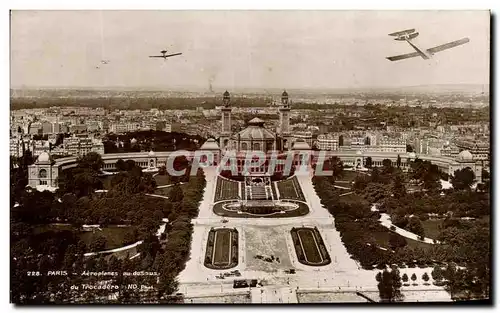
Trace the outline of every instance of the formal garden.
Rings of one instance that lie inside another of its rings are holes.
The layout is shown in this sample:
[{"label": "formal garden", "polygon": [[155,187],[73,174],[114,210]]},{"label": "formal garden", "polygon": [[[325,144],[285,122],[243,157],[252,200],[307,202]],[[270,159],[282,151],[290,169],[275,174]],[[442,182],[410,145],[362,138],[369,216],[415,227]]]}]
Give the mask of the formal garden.
[{"label": "formal garden", "polygon": [[214,269],[227,269],[232,268],[238,265],[238,233],[236,229],[223,228],[213,229],[209,230],[206,249],[204,264],[207,268]]},{"label": "formal garden", "polygon": [[214,198],[214,202],[222,201],[223,200],[227,200],[238,199],[239,197],[239,182],[237,181],[230,180],[221,176],[218,176],[217,179],[216,188]]},{"label": "formal garden", "polygon": [[284,201],[274,204],[271,202],[267,205],[255,203],[256,204],[251,204],[245,207],[243,203],[238,201],[230,200],[228,201],[222,201],[214,204],[213,211],[216,215],[227,217],[250,218],[281,218],[303,216],[309,213],[309,209],[308,205],[302,202],[294,201],[290,200]]},{"label": "formal garden", "polygon": [[311,266],[323,266],[331,263],[331,259],[320,233],[317,228],[307,228],[304,227],[300,228],[294,228],[290,231],[296,254],[300,263]]},{"label": "formal garden", "polygon": [[283,180],[277,182],[277,184],[279,192],[279,198],[282,199],[288,199],[293,200],[306,201],[299,183],[296,177],[294,175],[293,177]]}]

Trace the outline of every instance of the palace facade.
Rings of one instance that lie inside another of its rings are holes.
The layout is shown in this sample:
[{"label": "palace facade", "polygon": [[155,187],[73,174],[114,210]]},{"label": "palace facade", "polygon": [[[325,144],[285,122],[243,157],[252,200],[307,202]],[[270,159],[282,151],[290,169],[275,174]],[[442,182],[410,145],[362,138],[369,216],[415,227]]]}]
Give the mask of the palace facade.
[{"label": "palace facade", "polygon": [[[257,117],[250,120],[245,129],[235,133],[231,131],[232,113],[230,93],[226,91],[223,96],[223,106],[221,110],[222,128],[218,140],[210,138],[199,149],[201,153],[206,152],[213,155],[213,165],[221,166],[227,155],[236,156],[236,160],[238,175],[251,176],[263,176],[270,175],[269,160],[273,157],[285,160],[290,153],[294,153],[293,166],[305,163],[312,165],[318,161],[319,151],[312,151],[311,146],[305,141],[300,139],[294,140],[290,130],[290,114],[291,110],[288,93],[284,91],[281,96],[281,102],[278,109],[279,119],[279,127],[276,134],[265,127],[265,122]],[[359,150],[347,151],[331,150],[325,147],[322,152],[326,158],[337,156],[347,166],[362,168],[366,165],[366,161],[369,156],[373,166],[382,166],[383,159],[388,159],[396,166],[397,158],[401,159],[400,167],[404,170],[409,168],[412,161],[417,158],[429,161],[436,165],[443,171],[451,175],[457,170],[468,167],[472,169],[476,176],[476,181],[481,182],[482,165],[474,159],[473,155],[467,150],[462,151],[456,158],[423,154],[418,154],[399,151],[383,151]],[[57,179],[61,171],[77,166],[77,157],[75,156],[52,160],[48,152],[43,152],[34,164],[29,166],[29,187],[51,190],[57,188]],[[147,171],[155,171],[158,167],[167,166],[167,158],[177,153],[173,151],[157,152],[152,151],[148,152],[108,154],[101,154],[104,164],[103,170],[114,170],[118,160],[132,160]],[[252,166],[253,159],[252,154],[255,150],[266,155],[266,162],[257,166]],[[281,174],[284,170],[284,165],[278,164],[272,172]],[[301,160],[303,154],[308,156],[308,160]]]}]

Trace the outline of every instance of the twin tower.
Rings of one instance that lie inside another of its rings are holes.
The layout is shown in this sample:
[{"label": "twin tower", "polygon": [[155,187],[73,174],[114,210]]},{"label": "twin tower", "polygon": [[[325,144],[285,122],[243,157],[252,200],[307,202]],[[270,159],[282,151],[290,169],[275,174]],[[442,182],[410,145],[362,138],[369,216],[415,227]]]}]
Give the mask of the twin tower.
[{"label": "twin tower", "polygon": [[[289,150],[291,142],[290,123],[290,110],[291,112],[288,93],[284,90],[281,96],[281,102],[279,106],[279,128],[277,134],[275,134],[276,140],[281,142],[280,147],[274,146],[275,149],[282,148],[278,150]],[[221,110],[222,114],[222,132],[221,132],[219,145],[221,149],[230,149],[231,140],[236,140],[233,135],[231,127],[232,123],[231,118],[231,114],[232,110],[230,93],[226,90],[223,95],[223,106]]]}]

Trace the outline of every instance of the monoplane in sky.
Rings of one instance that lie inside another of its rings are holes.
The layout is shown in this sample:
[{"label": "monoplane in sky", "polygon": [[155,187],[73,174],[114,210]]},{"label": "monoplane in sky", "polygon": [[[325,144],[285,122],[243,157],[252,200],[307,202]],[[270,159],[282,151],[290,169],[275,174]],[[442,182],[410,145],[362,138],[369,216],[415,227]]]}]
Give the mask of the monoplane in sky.
[{"label": "monoplane in sky", "polygon": [[394,36],[396,41],[406,41],[416,52],[400,55],[388,57],[386,58],[391,61],[396,61],[409,58],[418,57],[420,56],[424,59],[430,59],[436,53],[441,51],[459,46],[465,44],[469,42],[469,38],[465,38],[427,49],[423,49],[417,46],[412,40],[420,34],[414,29],[405,30],[396,32],[389,34],[389,36]]},{"label": "monoplane in sky", "polygon": [[181,53],[168,54],[167,56],[167,50],[162,50],[160,53],[163,55],[149,56],[151,58],[161,58],[165,59],[169,57],[177,56],[183,54]]}]

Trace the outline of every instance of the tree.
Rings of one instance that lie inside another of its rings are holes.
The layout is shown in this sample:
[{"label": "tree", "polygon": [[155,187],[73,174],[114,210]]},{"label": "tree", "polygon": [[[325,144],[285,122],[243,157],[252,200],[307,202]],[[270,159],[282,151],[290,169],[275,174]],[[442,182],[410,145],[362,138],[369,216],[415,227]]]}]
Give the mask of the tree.
[{"label": "tree", "polygon": [[380,296],[382,302],[393,302],[401,299],[402,295],[400,291],[401,283],[401,278],[398,270],[393,270],[389,272],[386,268],[381,275],[381,279],[378,284],[378,288]]},{"label": "tree", "polygon": [[414,150],[412,146],[413,145],[407,144],[406,147],[406,152],[414,152]]},{"label": "tree", "polygon": [[437,281],[441,281],[443,278],[443,271],[439,265],[436,265],[431,273],[432,278]]},{"label": "tree", "polygon": [[405,283],[407,283],[409,279],[407,274],[405,272],[402,277],[402,281]]},{"label": "tree", "polygon": [[79,167],[83,169],[89,169],[95,172],[97,172],[103,167],[104,163],[101,156],[98,153],[94,152],[90,152],[79,158],[77,162]]},{"label": "tree", "polygon": [[371,182],[376,183],[382,182],[381,181],[380,173],[377,167],[376,167],[374,168],[373,169],[371,175]]},{"label": "tree", "polygon": [[91,241],[90,246],[90,250],[93,252],[97,252],[103,250],[104,250],[106,243],[106,238],[101,235],[96,235],[98,236],[93,235]]},{"label": "tree", "polygon": [[325,170],[329,170],[332,171],[331,182],[334,183],[336,179],[342,176],[343,170],[343,164],[341,160],[336,156],[332,157],[326,161],[324,166]]},{"label": "tree", "polygon": [[490,179],[490,175],[488,171],[484,169],[482,169],[482,173],[481,175],[483,180],[488,180]]},{"label": "tree", "polygon": [[406,228],[411,232],[423,237],[425,234],[425,232],[421,222],[419,218],[414,216],[409,219],[409,222]]},{"label": "tree", "polygon": [[403,237],[399,235],[394,233],[390,233],[389,238],[389,246],[394,250],[405,247],[407,244],[406,239]]},{"label": "tree", "polygon": [[475,175],[473,171],[468,167],[463,169],[454,171],[454,174],[451,179],[451,183],[452,183],[454,189],[459,190],[469,190],[473,183],[475,179]]},{"label": "tree", "polygon": [[384,159],[382,162],[382,164],[384,168],[388,168],[392,167],[392,161],[389,159]]},{"label": "tree", "polygon": [[124,163],[126,163],[126,170],[129,171],[130,171],[136,167],[136,164],[134,160],[128,160]]},{"label": "tree", "polygon": [[340,135],[338,139],[338,144],[339,146],[343,146],[344,144],[344,139],[343,135]]},{"label": "tree", "polygon": [[394,179],[393,186],[393,191],[394,197],[398,199],[406,196],[406,188],[404,184],[403,183],[402,178],[400,175],[396,175]]},{"label": "tree", "polygon": [[415,281],[417,280],[417,277],[415,273],[413,273],[411,277],[411,279],[415,285]]},{"label": "tree", "polygon": [[422,278],[425,282],[426,283],[428,282],[430,278],[429,277],[428,273],[426,271],[422,276]]},{"label": "tree", "polygon": [[367,168],[371,168],[372,166],[372,159],[369,155],[365,160],[365,167]]},{"label": "tree", "polygon": [[367,180],[369,179],[368,176],[364,175],[357,175],[354,181],[353,188],[355,190],[363,191],[367,186],[369,181]]},{"label": "tree", "polygon": [[126,171],[127,169],[127,165],[123,159],[120,159],[117,161],[115,166],[118,171]]},{"label": "tree", "polygon": [[398,154],[396,163],[398,168],[400,168],[401,164],[401,158],[399,154]]},{"label": "tree", "polygon": [[169,194],[169,200],[172,202],[179,202],[183,200],[184,196],[182,189],[181,189],[179,184],[177,184],[173,186]]}]

